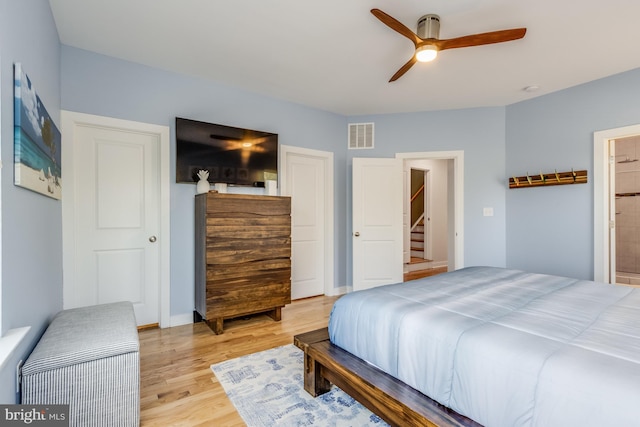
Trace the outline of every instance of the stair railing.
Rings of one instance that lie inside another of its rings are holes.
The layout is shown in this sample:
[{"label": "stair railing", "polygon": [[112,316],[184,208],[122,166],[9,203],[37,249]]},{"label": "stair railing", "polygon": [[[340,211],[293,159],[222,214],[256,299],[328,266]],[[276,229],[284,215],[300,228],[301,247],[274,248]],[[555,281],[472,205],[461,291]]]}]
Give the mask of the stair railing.
[{"label": "stair railing", "polygon": [[418,190],[412,195],[410,199],[411,213],[411,219],[418,217],[413,223],[411,230],[413,231],[418,223],[424,218],[424,196],[425,186],[423,183]]},{"label": "stair railing", "polygon": [[413,194],[410,200],[410,202],[412,202],[418,197],[420,193],[424,192],[424,189],[425,187],[423,183],[420,188]]},{"label": "stair railing", "polygon": [[421,223],[424,219],[424,212],[423,212],[418,219],[411,227],[411,232],[412,232],[416,229],[418,225],[421,225]]}]

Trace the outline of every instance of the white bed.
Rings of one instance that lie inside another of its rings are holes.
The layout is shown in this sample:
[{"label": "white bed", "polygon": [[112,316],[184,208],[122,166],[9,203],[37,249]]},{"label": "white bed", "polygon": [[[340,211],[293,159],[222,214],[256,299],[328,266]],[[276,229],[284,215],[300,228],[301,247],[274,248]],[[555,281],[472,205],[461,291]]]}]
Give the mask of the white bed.
[{"label": "white bed", "polygon": [[335,303],[329,322],[329,338],[333,344],[374,365],[447,407],[485,426],[623,426],[640,425],[640,289],[490,267],[473,267],[414,281],[346,294]]}]

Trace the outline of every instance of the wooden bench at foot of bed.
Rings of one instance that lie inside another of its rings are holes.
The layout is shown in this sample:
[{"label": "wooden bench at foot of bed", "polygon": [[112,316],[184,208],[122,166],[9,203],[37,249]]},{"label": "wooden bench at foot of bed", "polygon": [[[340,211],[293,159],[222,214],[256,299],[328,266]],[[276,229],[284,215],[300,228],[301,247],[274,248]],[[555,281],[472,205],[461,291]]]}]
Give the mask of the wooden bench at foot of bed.
[{"label": "wooden bench at foot of bed", "polygon": [[314,397],[328,392],[333,383],[392,426],[482,427],[478,423],[447,408],[402,382],[358,358],[330,342],[327,327],[294,336],[294,344],[304,352],[304,389]]}]

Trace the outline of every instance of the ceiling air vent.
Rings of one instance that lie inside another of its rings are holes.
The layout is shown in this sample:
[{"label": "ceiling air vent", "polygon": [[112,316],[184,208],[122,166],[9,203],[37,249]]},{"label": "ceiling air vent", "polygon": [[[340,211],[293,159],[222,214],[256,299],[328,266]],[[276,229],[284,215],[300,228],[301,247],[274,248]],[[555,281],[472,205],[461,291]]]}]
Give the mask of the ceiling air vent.
[{"label": "ceiling air vent", "polygon": [[349,125],[349,134],[348,149],[370,149],[374,148],[374,123],[353,123]]}]

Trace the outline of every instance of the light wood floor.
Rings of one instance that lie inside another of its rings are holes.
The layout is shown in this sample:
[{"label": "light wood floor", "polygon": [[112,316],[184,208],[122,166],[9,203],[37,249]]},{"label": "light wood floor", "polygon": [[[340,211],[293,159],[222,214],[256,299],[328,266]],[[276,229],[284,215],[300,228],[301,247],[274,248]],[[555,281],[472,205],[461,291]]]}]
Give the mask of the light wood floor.
[{"label": "light wood floor", "polygon": [[404,281],[414,280],[419,278],[431,276],[447,272],[447,267],[439,267],[435,268],[404,273]]},{"label": "light wood floor", "polygon": [[244,426],[243,422],[210,368],[211,364],[279,346],[292,343],[294,335],[327,326],[328,318],[332,306],[337,297],[317,297],[296,301],[282,309],[282,321],[276,322],[264,315],[225,322],[223,335],[215,335],[203,322],[164,329],[150,329],[140,331],[141,389],[141,425],[146,427],[157,426],[216,426],[223,427]]}]

